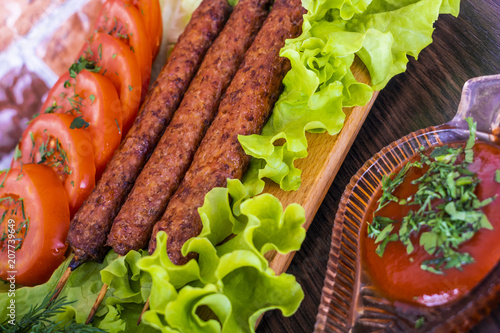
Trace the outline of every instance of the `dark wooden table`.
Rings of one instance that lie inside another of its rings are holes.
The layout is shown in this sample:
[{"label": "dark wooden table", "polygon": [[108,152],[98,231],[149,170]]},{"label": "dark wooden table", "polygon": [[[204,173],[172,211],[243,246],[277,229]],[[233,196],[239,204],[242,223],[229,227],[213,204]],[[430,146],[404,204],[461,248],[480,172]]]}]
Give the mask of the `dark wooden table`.
[{"label": "dark wooden table", "polygon": [[[305,297],[299,309],[294,316],[285,319],[279,311],[268,312],[264,317],[257,332],[291,332],[296,333],[313,331],[321,295],[328,256],[333,223],[341,195],[351,178],[365,161],[389,143],[418,129],[447,122],[453,118],[459,104],[462,87],[466,80],[474,77],[500,73],[500,0],[462,0],[460,16],[456,18],[449,15],[442,15],[435,26],[434,43],[423,50],[417,62],[411,58],[406,72],[393,78],[377,99],[315,217],[309,229],[301,250],[295,256],[287,272],[296,276],[305,293]],[[500,332],[500,306],[470,331],[476,333],[491,333]]]}]

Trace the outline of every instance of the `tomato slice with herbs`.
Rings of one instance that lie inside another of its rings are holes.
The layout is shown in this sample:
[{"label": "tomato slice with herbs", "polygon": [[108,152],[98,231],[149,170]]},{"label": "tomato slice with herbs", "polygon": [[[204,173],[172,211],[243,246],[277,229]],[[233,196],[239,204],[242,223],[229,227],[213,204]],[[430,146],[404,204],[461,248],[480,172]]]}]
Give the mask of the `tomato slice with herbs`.
[{"label": "tomato slice with herbs", "polygon": [[123,125],[122,132],[124,136],[127,133],[131,126],[137,114],[141,98],[141,74],[135,57],[129,46],[109,35],[104,33],[95,33],[81,51],[82,57],[76,61],[84,64],[85,61],[94,63],[99,73],[110,79],[117,91],[120,99],[123,117]]},{"label": "tomato slice with herbs", "polygon": [[118,147],[121,141],[122,115],[121,105],[115,88],[109,79],[99,74],[84,69],[77,72],[73,71],[63,74],[49,92],[46,100],[41,109],[41,113],[47,113],[70,114],[80,119],[73,121],[74,127],[81,128],[87,126],[92,140],[96,170],[96,179],[99,179],[107,164]]},{"label": "tomato slice with herbs", "polygon": [[54,170],[44,165],[30,164],[0,173],[0,223],[2,234],[0,241],[0,278],[7,281],[29,286],[44,283],[48,280],[53,272],[64,260],[67,247],[65,243],[69,227],[70,219],[68,203],[63,186]]},{"label": "tomato slice with herbs", "polygon": [[153,60],[157,55],[162,41],[163,33],[162,13],[159,1],[157,0],[127,0],[127,2],[132,4],[138,9],[145,24],[148,34],[151,46]]},{"label": "tomato slice with herbs", "polygon": [[72,123],[77,119],[73,116],[64,114],[44,114],[34,118],[24,132],[13,160],[12,167],[19,167],[23,164],[35,163],[47,165],[56,171],[65,188],[69,204],[71,216],[73,216],[95,186],[95,170],[93,146],[90,136],[87,130],[83,128],[71,128]]},{"label": "tomato slice with herbs", "polygon": [[107,33],[128,45],[135,56],[141,72],[142,84],[142,93],[141,100],[143,100],[148,89],[151,75],[152,57],[152,51],[148,46],[150,43],[147,30],[140,13],[138,9],[128,2],[123,0],[107,0],[103,6],[95,22],[95,31]]}]

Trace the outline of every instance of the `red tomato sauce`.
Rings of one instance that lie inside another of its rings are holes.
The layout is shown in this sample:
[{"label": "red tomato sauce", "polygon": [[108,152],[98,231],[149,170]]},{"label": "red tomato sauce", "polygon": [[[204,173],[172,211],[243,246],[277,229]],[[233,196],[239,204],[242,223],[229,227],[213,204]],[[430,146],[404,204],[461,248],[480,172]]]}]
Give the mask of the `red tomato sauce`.
[{"label": "red tomato sauce", "polygon": [[[445,269],[443,275],[438,275],[421,269],[420,265],[423,261],[434,258],[419,245],[417,235],[412,235],[412,240],[415,250],[409,256],[406,252],[406,247],[399,241],[388,243],[381,258],[375,251],[378,245],[374,243],[375,239],[367,237],[367,226],[362,227],[363,267],[366,271],[377,288],[388,298],[393,300],[429,306],[441,305],[457,299],[466,294],[483,279],[488,272],[496,265],[500,258],[500,184],[494,180],[496,170],[500,168],[500,148],[484,143],[477,142],[474,146],[474,162],[469,165],[469,170],[476,172],[481,181],[475,192],[477,196],[481,200],[497,195],[497,199],[490,204],[482,208],[494,229],[490,230],[482,228],[471,239],[460,246],[458,251],[467,252],[475,259],[475,263],[463,265],[461,271],[455,268]],[[411,167],[403,183],[392,193],[399,198],[405,198],[417,191],[417,185],[412,185],[410,182],[424,174],[425,170]],[[394,220],[401,221],[411,207],[392,202],[379,211],[377,215],[389,217]],[[379,187],[378,193],[370,205],[364,218],[366,222],[371,223],[374,212],[377,208],[382,191]],[[399,227],[396,223],[393,233],[399,231]],[[411,161],[418,159],[420,155],[415,155]],[[417,206],[411,206],[412,209],[418,209]],[[401,167],[393,173],[399,172]]]}]

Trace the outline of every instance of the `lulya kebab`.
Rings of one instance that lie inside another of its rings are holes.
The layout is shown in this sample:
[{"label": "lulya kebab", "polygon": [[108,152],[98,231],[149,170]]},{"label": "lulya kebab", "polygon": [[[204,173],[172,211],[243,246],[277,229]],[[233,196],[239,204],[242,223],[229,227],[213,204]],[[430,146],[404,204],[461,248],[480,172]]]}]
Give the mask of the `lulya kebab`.
[{"label": "lulya kebab", "polygon": [[[119,255],[125,255],[131,250],[140,250],[147,246],[155,223],[160,219],[171,196],[176,190],[191,162],[200,142],[217,111],[221,97],[238,69],[248,48],[249,48],[267,16],[271,0],[241,0],[236,6],[224,28],[206,54],[200,67],[165,132],[150,158],[139,175],[130,193],[113,223],[107,242]],[[91,321],[106,293],[108,285],[104,283],[86,321]]]},{"label": "lulya kebab", "polygon": [[193,76],[200,64],[204,55],[215,38],[219,34],[231,11],[231,7],[226,0],[204,0],[193,14],[191,19],[183,33],[180,37],[159,76],[148,95],[132,127],[109,163],[97,185],[71,221],[67,239],[74,253],[74,257],[70,265],[71,270],[87,260],[100,260],[106,252],[106,240],[113,220],[133,185],[135,180],[154,149],[177,107]]},{"label": "lulya kebab", "polygon": [[295,37],[300,33],[302,17],[305,12],[300,0],[277,0],[252,45],[246,54],[242,65],[235,75],[220,104],[218,113],[197,150],[191,165],[179,187],[171,199],[161,220],[155,224],[148,251],[152,253],[156,247],[156,236],[159,231],[165,231],[168,236],[167,251],[172,262],[176,264],[185,264],[192,256],[184,257],[181,252],[183,244],[189,239],[201,233],[202,223],[197,209],[203,205],[205,196],[212,188],[225,186],[228,178],[240,180],[251,158],[246,155],[238,140],[238,135],[246,135],[260,133],[279,95],[282,81],[290,66],[289,60],[278,56],[287,39]]},{"label": "lulya kebab", "polygon": [[248,48],[249,48],[267,16],[271,2],[270,0],[240,0],[222,31],[208,51],[195,77],[191,83],[181,103],[152,155],[138,177],[129,195],[113,223],[107,242],[118,254],[124,255],[130,251],[145,248],[148,244],[154,224],[161,218],[171,196],[177,188],[189,166],[198,147],[208,127],[216,115],[220,99],[239,67]]}]

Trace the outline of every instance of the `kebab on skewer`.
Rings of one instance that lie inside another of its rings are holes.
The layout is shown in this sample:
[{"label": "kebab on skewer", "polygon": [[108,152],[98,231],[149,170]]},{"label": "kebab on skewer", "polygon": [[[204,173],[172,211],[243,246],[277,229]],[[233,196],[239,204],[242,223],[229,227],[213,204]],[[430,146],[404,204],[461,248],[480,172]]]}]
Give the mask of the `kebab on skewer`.
[{"label": "kebab on skewer", "polygon": [[[119,255],[124,255],[131,250],[139,250],[147,246],[154,224],[160,219],[171,196],[176,190],[191,162],[196,150],[206,131],[216,114],[221,97],[238,69],[248,48],[249,48],[267,16],[271,0],[241,0],[236,6],[224,28],[207,52],[197,73],[190,85],[171,121],[156,148],[138,177],[129,195],[113,223],[107,242]],[[104,284],[91,311],[87,322],[91,320],[104,296],[108,286]]]},{"label": "kebab on skewer", "polygon": [[271,11],[250,49],[246,53],[244,61],[227,90],[220,104],[218,114],[209,128],[195,155],[191,165],[179,187],[170,200],[162,219],[155,225],[149,246],[149,252],[152,253],[156,247],[156,236],[159,231],[165,231],[168,236],[167,251],[172,262],[176,264],[186,263],[192,256],[183,257],[181,251],[183,244],[190,238],[197,236],[203,227],[197,209],[202,206],[206,194],[213,188],[225,186],[228,179],[241,179],[251,157],[246,155],[238,140],[238,135],[246,135],[260,133],[281,91],[282,81],[290,66],[289,60],[279,56],[279,52],[287,39],[295,37],[300,33],[302,17],[305,12],[299,0],[279,0],[274,3]]}]

